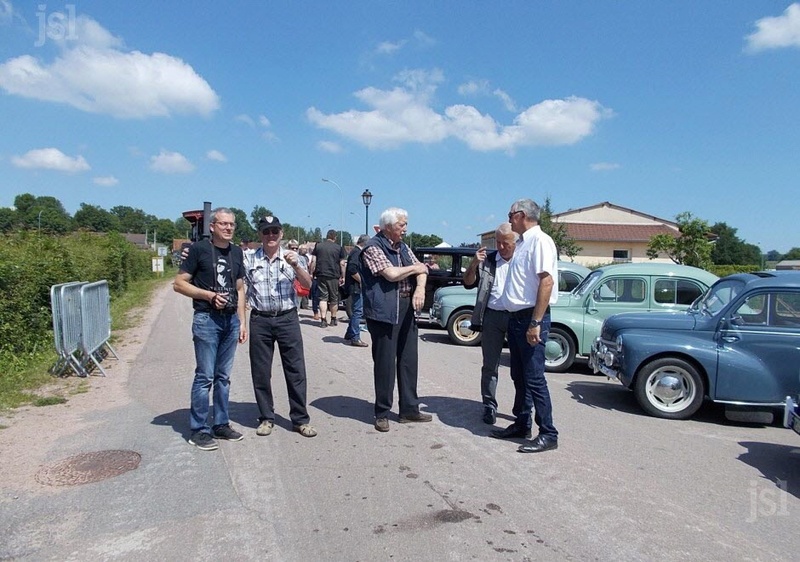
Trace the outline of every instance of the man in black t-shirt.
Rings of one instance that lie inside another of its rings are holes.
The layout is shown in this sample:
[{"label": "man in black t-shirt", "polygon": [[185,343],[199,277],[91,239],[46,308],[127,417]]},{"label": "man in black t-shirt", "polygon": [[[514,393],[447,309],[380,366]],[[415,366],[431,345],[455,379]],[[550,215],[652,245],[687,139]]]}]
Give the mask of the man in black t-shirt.
[{"label": "man in black t-shirt", "polygon": [[332,229],[327,232],[326,239],[316,244],[312,253],[316,257],[315,276],[317,280],[320,302],[321,327],[328,327],[328,322],[326,317],[328,308],[330,308],[331,316],[330,326],[335,326],[339,323],[337,319],[339,296],[339,286],[344,283],[345,274],[346,254],[342,246],[335,242],[337,232]]},{"label": "man in black t-shirt", "polygon": [[[241,249],[231,243],[235,227],[235,217],[229,209],[219,208],[212,211],[210,225],[211,239],[198,242],[192,245],[175,279],[174,290],[193,299],[194,316],[192,330],[197,365],[191,392],[190,421],[191,436],[188,442],[203,450],[213,450],[219,448],[213,438],[240,441],[243,435],[230,427],[228,412],[230,376],[237,343],[244,343],[247,339],[245,312],[243,253]],[[210,423],[209,396],[213,385],[213,427]]]}]

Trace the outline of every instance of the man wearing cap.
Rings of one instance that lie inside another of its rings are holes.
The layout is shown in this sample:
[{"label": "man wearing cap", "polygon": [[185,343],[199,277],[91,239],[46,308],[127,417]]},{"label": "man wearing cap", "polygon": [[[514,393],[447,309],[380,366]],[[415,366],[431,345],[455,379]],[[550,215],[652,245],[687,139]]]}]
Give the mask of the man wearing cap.
[{"label": "man wearing cap", "polygon": [[[234,213],[228,208],[217,208],[211,212],[209,229],[211,237],[187,248],[174,283],[174,291],[193,299],[194,312],[192,326],[196,366],[191,392],[190,415],[191,444],[202,450],[210,451],[219,448],[215,439],[238,441],[244,437],[230,426],[228,412],[230,378],[237,343],[243,343],[246,339],[243,277],[244,273],[242,250],[231,243],[236,225]],[[211,411],[208,400],[213,386],[213,426],[210,425]]]},{"label": "man wearing cap", "polygon": [[284,372],[290,407],[290,417],[294,430],[306,437],[313,437],[318,433],[309,423],[306,401],[307,383],[303,344],[296,304],[296,294],[293,284],[296,277],[302,287],[311,287],[311,277],[301,263],[296,252],[282,249],[280,243],[283,234],[282,225],[277,217],[267,215],[258,222],[258,231],[263,245],[252,254],[245,257],[245,274],[247,285],[247,300],[251,308],[250,325],[250,363],[255,396],[260,415],[256,435],[265,436],[272,434],[275,417],[271,382],[274,348],[277,341]]}]

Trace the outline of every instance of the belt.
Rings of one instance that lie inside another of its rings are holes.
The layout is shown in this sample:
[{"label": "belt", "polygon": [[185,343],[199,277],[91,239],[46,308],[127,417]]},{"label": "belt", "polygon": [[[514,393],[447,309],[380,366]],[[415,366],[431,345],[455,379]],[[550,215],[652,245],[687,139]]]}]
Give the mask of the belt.
[{"label": "belt", "polygon": [[[529,319],[531,318],[535,307],[529,307],[517,311],[513,311],[510,313],[512,318],[523,318],[527,317]],[[545,315],[550,315],[550,307],[548,306],[544,314]]]},{"label": "belt", "polygon": [[251,312],[251,316],[275,317],[283,316],[292,312],[296,310],[296,308],[289,308],[291,309],[280,311],[261,311],[254,308]]}]

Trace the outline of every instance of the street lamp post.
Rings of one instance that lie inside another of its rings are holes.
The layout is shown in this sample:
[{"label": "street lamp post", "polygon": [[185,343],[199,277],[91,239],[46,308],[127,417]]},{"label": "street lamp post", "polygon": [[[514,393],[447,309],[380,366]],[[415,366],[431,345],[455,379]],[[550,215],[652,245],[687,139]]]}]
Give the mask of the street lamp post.
[{"label": "street lamp post", "polygon": [[365,206],[365,234],[369,237],[369,220],[368,216],[369,216],[368,210],[373,196],[369,190],[370,189],[366,189],[362,194],[362,200]]},{"label": "street lamp post", "polygon": [[324,182],[330,183],[334,185],[339,189],[341,198],[341,216],[340,241],[340,245],[343,246],[343,237],[344,215],[344,203],[343,192],[340,186],[335,181],[324,178],[322,178],[323,183]]}]

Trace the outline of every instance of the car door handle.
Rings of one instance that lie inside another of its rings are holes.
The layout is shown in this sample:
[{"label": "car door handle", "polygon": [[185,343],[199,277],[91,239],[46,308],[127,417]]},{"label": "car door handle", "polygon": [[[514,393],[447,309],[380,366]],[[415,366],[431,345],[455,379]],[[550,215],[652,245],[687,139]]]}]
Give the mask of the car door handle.
[{"label": "car door handle", "polygon": [[733,335],[725,335],[727,336],[722,336],[721,339],[726,342],[731,343],[738,341],[739,341],[740,337]]}]

